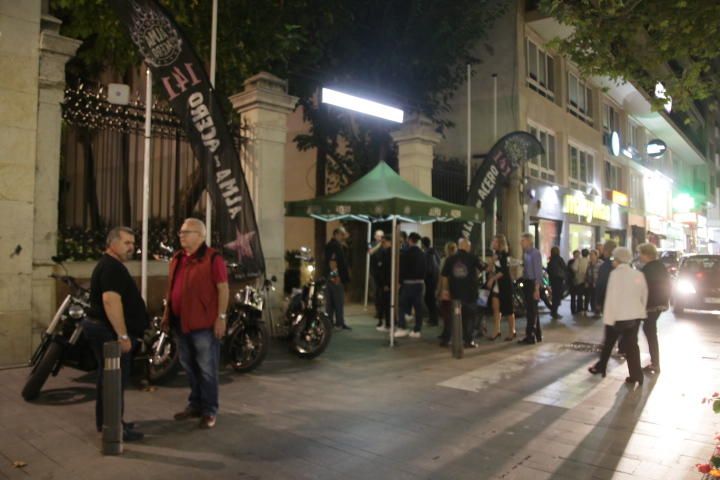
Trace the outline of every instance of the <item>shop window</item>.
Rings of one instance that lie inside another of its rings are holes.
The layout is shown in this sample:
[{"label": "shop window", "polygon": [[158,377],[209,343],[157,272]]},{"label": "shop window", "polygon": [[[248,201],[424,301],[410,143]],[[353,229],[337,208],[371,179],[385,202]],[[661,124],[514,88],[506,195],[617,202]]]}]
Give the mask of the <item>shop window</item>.
[{"label": "shop window", "polygon": [[538,139],[546,152],[529,161],[527,165],[527,171],[529,176],[555,183],[556,179],[556,140],[554,134],[544,129],[530,125],[529,132]]},{"label": "shop window", "polygon": [[528,87],[534,90],[540,94],[554,101],[554,61],[553,57],[531,40],[527,39],[526,41],[527,81]]},{"label": "shop window", "polygon": [[594,178],[594,155],[570,144],[569,149],[570,167],[569,178],[569,183],[572,188],[584,190],[587,187],[593,184]]},{"label": "shop window", "polygon": [[596,227],[570,223],[569,226],[569,250],[567,258],[572,258],[572,253],[574,250],[591,249],[595,248],[596,242]]},{"label": "shop window", "polygon": [[568,73],[568,111],[573,115],[590,125],[593,125],[592,112],[592,89],[581,79],[572,73]]},{"label": "shop window", "polygon": [[609,190],[614,190],[623,191],[622,182],[622,170],[620,166],[615,165],[609,161],[605,161],[605,188]]}]

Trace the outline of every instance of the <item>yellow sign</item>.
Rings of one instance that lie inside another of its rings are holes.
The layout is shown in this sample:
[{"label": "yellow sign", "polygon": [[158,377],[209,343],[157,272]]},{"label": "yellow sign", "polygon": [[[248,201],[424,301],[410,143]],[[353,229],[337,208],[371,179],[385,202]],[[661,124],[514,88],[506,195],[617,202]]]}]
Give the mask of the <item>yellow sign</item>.
[{"label": "yellow sign", "polygon": [[626,207],[629,205],[628,197],[625,193],[618,191],[613,190],[612,193],[612,202],[621,206]]},{"label": "yellow sign", "polygon": [[610,206],[605,204],[599,199],[593,201],[581,194],[565,194],[563,204],[563,212],[567,214],[573,214],[585,218],[589,224],[593,219],[605,221],[610,221]]}]

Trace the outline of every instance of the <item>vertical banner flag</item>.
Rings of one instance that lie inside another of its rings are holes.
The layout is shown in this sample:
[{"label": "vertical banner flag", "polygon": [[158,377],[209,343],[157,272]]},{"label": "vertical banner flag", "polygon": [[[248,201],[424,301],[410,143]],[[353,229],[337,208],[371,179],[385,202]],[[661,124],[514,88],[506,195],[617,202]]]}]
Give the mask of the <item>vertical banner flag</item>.
[{"label": "vertical banner flag", "polygon": [[[527,132],[517,131],[503,136],[490,150],[472,180],[468,196],[467,205],[479,208],[483,208],[485,212],[492,211],[492,206],[500,181],[506,181],[514,171],[519,167],[521,163],[531,158],[545,153],[543,146],[534,136]],[[475,244],[480,236],[480,228],[476,228],[478,224],[469,221],[463,225],[462,235]]]},{"label": "vertical banner flag", "polygon": [[217,98],[204,67],[187,38],[181,31],[168,12],[154,0],[110,0],[110,4],[128,30],[131,38],[151,70],[185,128],[194,153],[205,175],[207,188],[210,193],[214,206],[221,212],[220,231],[229,233],[221,237],[224,248],[235,253],[239,264],[239,276],[248,278],[261,276],[266,270],[253,205],[232,136]]}]

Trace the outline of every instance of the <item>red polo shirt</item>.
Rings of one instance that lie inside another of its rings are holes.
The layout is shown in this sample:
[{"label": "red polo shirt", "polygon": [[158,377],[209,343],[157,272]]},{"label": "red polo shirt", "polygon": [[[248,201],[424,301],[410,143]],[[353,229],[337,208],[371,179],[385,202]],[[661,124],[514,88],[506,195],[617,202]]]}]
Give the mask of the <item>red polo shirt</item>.
[{"label": "red polo shirt", "polygon": [[[172,312],[175,317],[181,318],[181,302],[184,280],[184,276],[182,272],[190,258],[194,258],[197,254],[197,251],[191,255],[183,254],[179,259],[174,278],[171,294],[171,302]],[[216,255],[213,260],[211,271],[212,271],[212,279],[214,284],[227,283],[228,279],[225,263],[221,255]]]}]

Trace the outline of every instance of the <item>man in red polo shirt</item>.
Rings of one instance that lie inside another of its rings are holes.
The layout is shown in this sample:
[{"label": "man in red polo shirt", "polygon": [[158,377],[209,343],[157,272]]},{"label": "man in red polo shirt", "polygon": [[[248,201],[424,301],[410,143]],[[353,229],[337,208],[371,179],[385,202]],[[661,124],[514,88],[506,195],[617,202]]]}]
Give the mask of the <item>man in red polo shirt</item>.
[{"label": "man in red polo shirt", "polygon": [[193,418],[201,418],[199,426],[206,429],[215,427],[219,401],[219,385],[218,378],[220,342],[226,331],[226,313],[229,296],[229,291],[226,266],[220,253],[205,244],[206,228],[203,222],[194,218],[187,218],[178,233],[182,249],[174,255],[170,264],[167,296],[168,302],[163,319],[163,329],[172,328],[176,334],[180,362],[187,375],[191,390],[186,408],[173,416],[177,421]]}]

